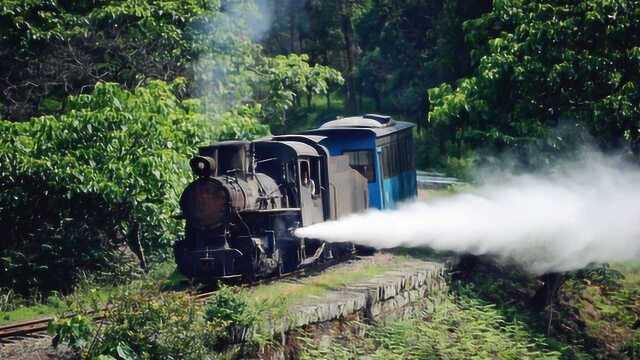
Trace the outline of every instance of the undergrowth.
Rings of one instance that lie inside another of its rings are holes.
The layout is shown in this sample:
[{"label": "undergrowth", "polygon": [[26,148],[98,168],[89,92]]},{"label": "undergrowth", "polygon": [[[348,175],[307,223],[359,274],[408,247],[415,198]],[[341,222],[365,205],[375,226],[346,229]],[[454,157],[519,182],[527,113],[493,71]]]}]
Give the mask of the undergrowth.
[{"label": "undergrowth", "polygon": [[149,282],[157,284],[164,289],[176,289],[182,287],[186,279],[175,271],[175,263],[167,261],[162,263],[156,264],[146,274],[138,271],[126,273],[122,271],[118,273],[92,273],[78,272],[75,283],[72,291],[66,294],[62,294],[54,291],[45,296],[40,293],[35,293],[29,297],[22,296],[6,288],[0,288],[0,324],[10,323],[35,319],[53,315],[57,313],[69,311],[67,304],[79,298],[93,298],[97,296],[102,304],[106,303],[110,295],[115,293],[118,289],[137,284],[141,284]]},{"label": "undergrowth", "polygon": [[350,330],[322,336],[308,333],[300,337],[297,345],[300,356],[306,359],[353,359],[366,357],[372,359],[578,359],[640,359],[640,262],[597,266],[562,275],[560,288],[553,301],[542,308],[535,307],[534,300],[542,285],[541,279],[521,272],[514,268],[480,260],[471,271],[461,271],[457,273],[447,300],[432,312],[425,312],[410,319],[392,322],[385,325],[347,324]]},{"label": "undergrowth", "polygon": [[379,326],[364,325],[364,335],[351,337],[327,344],[323,344],[308,337],[300,338],[302,345],[300,355],[301,359],[353,359],[365,356],[372,359],[525,359],[557,359],[561,357],[561,349],[554,348],[542,338],[531,333],[520,321],[508,321],[493,305],[462,294],[456,295],[452,294],[431,312],[424,312],[413,318]]},{"label": "undergrowth", "polygon": [[205,304],[201,304],[187,292],[163,292],[158,284],[148,281],[119,288],[109,296],[104,314],[104,321],[95,321],[91,315],[101,309],[101,300],[96,293],[80,296],[67,297],[67,309],[76,315],[65,318],[66,313],[62,313],[49,323],[49,333],[54,336],[54,345],[65,344],[73,349],[84,359],[127,359],[211,359],[235,357],[234,353],[243,350],[232,347],[244,339],[245,330],[251,327],[258,317],[247,302],[246,294],[243,290],[223,287]]},{"label": "undergrowth", "polygon": [[629,262],[624,264],[596,265],[577,271],[560,275],[561,285],[552,302],[543,309],[538,309],[531,303],[537,291],[542,286],[539,278],[530,276],[510,267],[502,267],[486,262],[480,262],[473,270],[462,276],[461,282],[465,283],[472,296],[494,304],[507,319],[524,321],[531,330],[541,336],[545,336],[548,341],[566,345],[565,357],[569,358],[592,359],[607,359],[611,358],[636,359],[639,355],[635,345],[640,322],[640,263]]}]

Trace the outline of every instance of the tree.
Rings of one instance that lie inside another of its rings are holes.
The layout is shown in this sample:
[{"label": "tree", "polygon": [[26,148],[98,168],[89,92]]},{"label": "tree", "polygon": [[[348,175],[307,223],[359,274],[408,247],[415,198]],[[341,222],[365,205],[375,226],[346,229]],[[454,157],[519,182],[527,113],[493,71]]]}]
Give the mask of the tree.
[{"label": "tree", "polygon": [[329,67],[317,64],[311,66],[308,62],[308,56],[304,54],[300,55],[292,54],[287,56],[279,55],[272,58],[268,58],[260,69],[260,79],[255,101],[262,106],[264,122],[270,124],[274,132],[284,131],[287,127],[287,112],[294,104],[295,100],[303,96],[316,94],[322,95],[328,92],[330,87],[335,84],[342,84],[344,80],[338,71]]},{"label": "tree", "polygon": [[430,123],[453,127],[469,145],[490,145],[496,150],[515,149],[524,153],[527,159],[531,147],[553,152],[563,148],[571,138],[559,137],[548,140],[549,130],[564,123],[575,124],[573,129],[586,128],[604,149],[612,149],[627,145],[638,155],[640,142],[638,101],[640,94],[637,85],[640,78],[640,21],[640,4],[635,1],[615,1],[597,0],[588,2],[559,0],[496,1],[493,12],[466,23],[467,37],[472,47],[477,68],[473,76],[460,80],[455,88],[447,84],[429,90],[430,110],[428,117]]},{"label": "tree", "polygon": [[13,0],[1,0],[0,8],[0,91],[3,95],[3,103],[0,107],[0,116],[13,120],[25,120],[34,115],[59,112],[63,108],[66,95],[89,92],[94,84],[100,81],[117,82],[129,88],[134,88],[149,79],[171,80],[179,76],[187,76],[190,64],[197,58],[204,47],[203,41],[207,30],[201,23],[220,15],[220,1],[120,1],[112,0],[95,3],[91,1]]},{"label": "tree", "polygon": [[98,270],[106,264],[105,254],[126,243],[140,255],[142,249],[149,254],[164,254],[180,229],[171,216],[176,207],[179,191],[190,177],[187,160],[207,133],[197,102],[179,100],[175,95],[185,83],[166,84],[161,82],[151,82],[146,86],[128,92],[115,84],[99,83],[91,95],[78,95],[68,99],[64,113],[58,116],[45,116],[22,123],[0,121],[0,228],[3,234],[0,253],[0,286],[10,287],[24,294],[35,288],[45,290],[70,287],[77,270]]},{"label": "tree", "polygon": [[390,0],[374,0],[357,21],[357,30],[363,52],[359,65],[358,77],[364,93],[372,97],[376,103],[376,109],[401,113],[415,120],[420,125],[426,113],[423,88],[435,86],[444,82],[452,82],[462,76],[468,75],[470,66],[469,50],[464,46],[464,36],[462,24],[465,20],[476,17],[489,9],[491,3],[484,1],[470,3],[456,0],[414,0],[401,2]]}]

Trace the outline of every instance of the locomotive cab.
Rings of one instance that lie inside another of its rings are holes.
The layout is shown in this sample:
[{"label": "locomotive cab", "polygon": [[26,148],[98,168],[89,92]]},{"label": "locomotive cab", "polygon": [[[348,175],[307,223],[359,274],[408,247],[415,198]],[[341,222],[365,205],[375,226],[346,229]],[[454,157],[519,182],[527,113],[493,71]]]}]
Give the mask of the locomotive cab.
[{"label": "locomotive cab", "polygon": [[251,143],[247,142],[225,142],[202,148],[191,161],[192,169],[197,178],[183,192],[180,203],[185,220],[185,239],[175,243],[174,252],[181,272],[188,276],[205,280],[245,277],[249,279],[281,272],[290,272],[300,266],[317,260],[325,251],[324,243],[316,240],[296,238],[292,233],[296,228],[325,220],[325,204],[323,200],[328,197],[329,189],[323,177],[327,159],[312,146],[296,141],[275,141],[267,139]]}]

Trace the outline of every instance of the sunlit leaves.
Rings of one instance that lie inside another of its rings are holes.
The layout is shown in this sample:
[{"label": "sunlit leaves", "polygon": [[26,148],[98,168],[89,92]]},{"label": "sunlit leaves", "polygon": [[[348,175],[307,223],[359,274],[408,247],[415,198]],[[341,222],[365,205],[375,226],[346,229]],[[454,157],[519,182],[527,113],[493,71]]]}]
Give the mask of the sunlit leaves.
[{"label": "sunlit leaves", "polygon": [[266,58],[264,63],[260,67],[260,76],[258,80],[258,101],[264,100],[263,109],[265,120],[272,124],[281,124],[286,120],[285,111],[293,106],[295,99],[307,95],[323,95],[327,93],[331,86],[343,84],[344,80],[340,72],[327,66],[316,64],[310,65],[308,55],[290,54],[286,56],[281,55],[270,58]]},{"label": "sunlit leaves", "polygon": [[[0,214],[3,231],[8,231],[10,241],[1,253],[15,260],[13,271],[0,271],[0,283],[23,291],[49,278],[44,287],[69,286],[58,282],[69,277],[79,269],[100,267],[103,252],[130,240],[132,227],[140,225],[139,236],[146,250],[165,254],[169,244],[176,236],[178,225],[170,216],[177,207],[178,190],[191,178],[186,165],[188,158],[211,129],[192,102],[179,102],[173,92],[179,84],[170,85],[162,82],[151,82],[146,86],[128,92],[116,84],[100,83],[93,93],[69,98],[66,112],[59,116],[44,116],[25,123],[0,122],[0,200]],[[52,250],[46,253],[34,248],[48,243]],[[47,264],[52,267],[49,274],[40,272],[38,267]],[[22,261],[13,250],[21,250],[26,256]]]},{"label": "sunlit leaves", "polygon": [[640,6],[634,1],[611,1],[603,0],[573,3],[553,0],[502,1],[494,3],[494,10],[480,19],[465,23],[467,39],[475,48],[472,54],[479,64],[473,78],[460,81],[456,89],[440,87],[429,92],[431,106],[429,118],[433,122],[450,123],[460,127],[474,128],[476,137],[466,139],[478,144],[489,140],[500,148],[512,139],[521,145],[539,137],[562,122],[578,123],[588,128],[601,145],[607,148],[615,148],[626,144],[637,150],[640,138],[636,135],[640,117],[638,102],[640,94],[633,85],[640,80],[640,66],[637,48],[640,44],[640,24],[637,20],[640,13]]}]

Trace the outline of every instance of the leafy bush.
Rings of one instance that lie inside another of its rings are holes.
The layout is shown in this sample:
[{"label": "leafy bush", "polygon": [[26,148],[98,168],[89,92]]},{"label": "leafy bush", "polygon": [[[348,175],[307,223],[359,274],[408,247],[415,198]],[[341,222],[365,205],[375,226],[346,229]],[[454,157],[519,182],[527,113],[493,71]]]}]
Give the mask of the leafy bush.
[{"label": "leafy bush", "polygon": [[141,250],[155,254],[163,254],[178,231],[178,224],[170,216],[177,206],[179,191],[190,177],[186,161],[207,133],[207,127],[202,123],[197,102],[179,100],[175,94],[182,86],[181,81],[170,84],[154,81],[132,91],[124,90],[116,84],[98,84],[93,94],[69,97],[64,115],[44,116],[25,123],[0,122],[0,230],[3,234],[0,253],[0,285],[25,293],[34,288],[45,290],[70,287],[75,273],[81,269],[96,270],[106,266],[105,254],[126,243],[141,256]]},{"label": "leafy bush", "polygon": [[60,318],[52,320],[49,324],[48,331],[50,334],[55,335],[54,340],[54,345],[61,343],[65,343],[74,349],[78,350],[89,346],[93,337],[93,333],[95,329],[95,324],[91,317],[84,315],[78,315],[68,318]]},{"label": "leafy bush", "polygon": [[208,345],[212,334],[218,329],[204,321],[201,308],[189,295],[182,293],[158,293],[154,291],[140,291],[132,290],[119,293],[112,301],[112,306],[106,313],[107,324],[102,331],[96,334],[97,340],[93,349],[88,349],[92,356],[99,354],[117,356],[119,349],[125,344],[141,358],[156,359],[203,359],[209,351]]},{"label": "leafy bush", "polygon": [[[482,147],[498,151],[510,150],[530,152],[534,157],[545,151],[551,157],[564,149],[567,144],[584,143],[574,137],[585,127],[604,149],[613,149],[628,145],[637,156],[640,152],[640,133],[638,129],[640,110],[638,106],[640,63],[638,59],[640,55],[640,26],[635,20],[640,14],[640,4],[635,1],[624,0],[620,1],[596,0],[571,4],[557,0],[495,1],[492,11],[474,20],[467,21],[464,26],[475,69],[473,76],[459,80],[455,88],[448,84],[443,84],[429,90],[429,121],[436,126],[453,130],[468,146]],[[575,124],[573,131],[550,142],[541,141],[551,129],[563,123]]]},{"label": "leafy bush", "polygon": [[365,355],[372,359],[465,359],[469,358],[488,359],[559,359],[561,354],[550,350],[548,345],[542,339],[530,334],[524,325],[515,321],[507,321],[494,306],[471,298],[462,296],[457,298],[451,297],[435,307],[434,313],[427,312],[411,319],[396,321],[380,326],[365,327],[365,336],[354,339],[347,339],[342,343],[333,343],[328,346],[323,347],[307,339],[303,341],[302,359],[332,358],[358,358]]},{"label": "leafy bush", "polygon": [[[213,52],[215,44],[210,44],[209,29],[205,24],[221,15],[220,1],[183,0],[179,1],[141,1],[135,2],[110,0],[97,2],[72,1],[66,2],[43,0],[24,1],[0,0],[0,77],[9,80],[0,86],[4,95],[0,102],[0,116],[16,120],[25,120],[34,115],[59,111],[66,95],[84,92],[98,82],[116,82],[132,89],[147,79],[170,79],[189,75],[189,65],[204,51]],[[223,41],[232,49],[240,48],[236,39],[226,36]],[[234,53],[247,55],[242,48]]]},{"label": "leafy bush", "polygon": [[257,120],[261,113],[261,107],[258,105],[244,105],[222,114],[216,125],[214,130],[215,138],[222,140],[238,140],[236,139],[252,140],[259,137],[269,135],[269,126],[262,124]]},{"label": "leafy bush", "polygon": [[205,319],[216,328],[222,330],[217,339],[218,343],[225,341],[235,341],[244,340],[246,336],[248,328],[254,324],[257,318],[257,313],[255,309],[249,305],[246,294],[230,287],[222,286],[208,302],[205,308]]},{"label": "leafy bush", "polygon": [[51,322],[49,329],[50,333],[55,336],[56,343],[64,343],[74,348],[86,358],[155,359],[194,359],[215,358],[220,350],[225,350],[235,327],[246,328],[255,322],[256,313],[248,303],[244,294],[234,289],[224,287],[216,293],[210,302],[205,307],[186,292],[161,292],[155,283],[148,281],[122,288],[110,298],[108,308],[104,314],[104,323],[96,324],[88,315],[98,310],[98,303],[89,293],[82,296],[69,297],[66,309],[78,314],[70,318],[58,318]]}]

